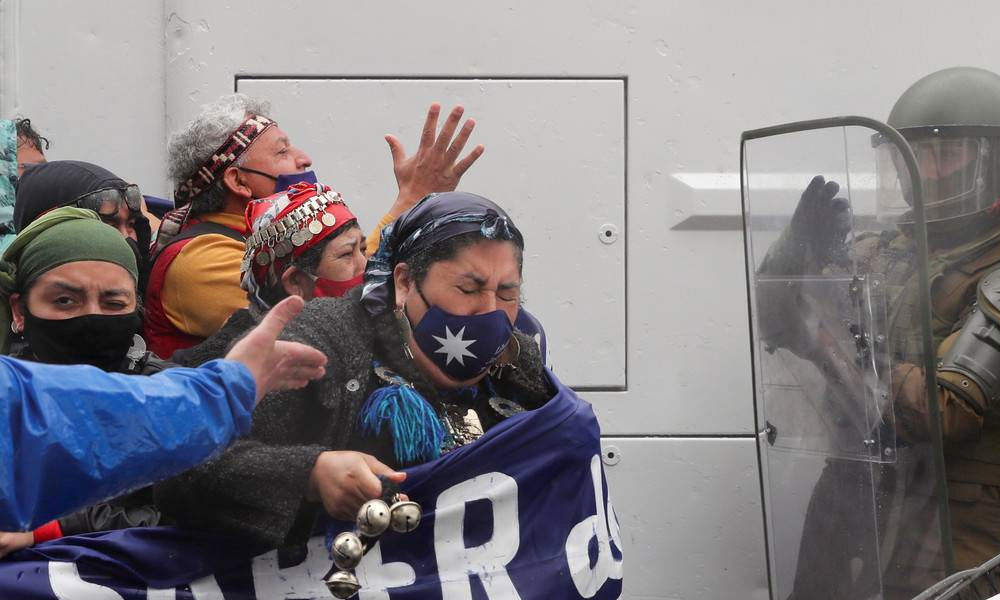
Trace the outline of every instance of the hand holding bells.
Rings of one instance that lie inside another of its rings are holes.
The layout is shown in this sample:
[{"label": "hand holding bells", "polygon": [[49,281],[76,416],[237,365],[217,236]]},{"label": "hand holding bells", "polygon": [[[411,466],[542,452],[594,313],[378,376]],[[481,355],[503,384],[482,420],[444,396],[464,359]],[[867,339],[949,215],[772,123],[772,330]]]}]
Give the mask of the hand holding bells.
[{"label": "hand holding bells", "polygon": [[[382,534],[389,529],[399,533],[407,533],[416,529],[420,522],[422,515],[421,506],[415,502],[403,500],[398,493],[389,492],[388,496],[392,505],[381,499],[370,500],[362,505],[358,513],[355,531],[339,533],[333,540],[330,551],[337,570],[326,578],[325,582],[332,595],[341,600],[353,597],[362,587],[352,570],[360,563],[363,556],[377,541]],[[388,482],[383,479],[383,487]]]}]

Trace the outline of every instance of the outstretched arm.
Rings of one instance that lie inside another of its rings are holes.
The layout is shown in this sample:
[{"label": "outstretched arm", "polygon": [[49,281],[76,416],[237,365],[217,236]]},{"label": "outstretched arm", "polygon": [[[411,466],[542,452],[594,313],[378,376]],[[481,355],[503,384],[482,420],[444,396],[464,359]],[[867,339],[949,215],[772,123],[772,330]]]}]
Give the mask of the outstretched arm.
[{"label": "outstretched arm", "polygon": [[0,355],[0,531],[23,530],[91,504],[165,478],[198,464],[250,431],[252,411],[258,398],[270,390],[295,388],[322,374],[325,356],[307,346],[292,342],[275,342],[284,324],[302,309],[302,299],[295,298],[279,304],[257,329],[249,334],[228,356],[241,362],[216,359],[196,369],[173,368],[149,377],[110,374],[89,366],[65,366],[30,363]]},{"label": "outstretched arm", "polygon": [[255,385],[249,371],[241,365],[217,360],[198,369],[171,369],[150,377],[108,374],[94,367],[43,365],[0,356],[0,460],[0,530],[22,530],[178,472],[202,461],[250,429],[250,414],[255,402]]}]

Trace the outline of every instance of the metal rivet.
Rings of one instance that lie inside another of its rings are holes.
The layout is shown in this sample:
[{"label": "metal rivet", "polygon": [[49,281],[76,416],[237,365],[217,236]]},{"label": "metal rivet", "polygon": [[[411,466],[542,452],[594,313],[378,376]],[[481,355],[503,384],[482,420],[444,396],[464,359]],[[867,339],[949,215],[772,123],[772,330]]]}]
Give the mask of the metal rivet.
[{"label": "metal rivet", "polygon": [[599,238],[603,244],[612,244],[618,239],[618,227],[612,224],[605,224],[600,227]]},{"label": "metal rivet", "polygon": [[360,385],[357,379],[350,379],[346,384],[346,389],[351,392],[355,392],[360,389]]},{"label": "metal rivet", "polygon": [[602,453],[602,460],[606,466],[611,466],[617,465],[621,459],[621,450],[616,446],[613,445],[603,446]]}]

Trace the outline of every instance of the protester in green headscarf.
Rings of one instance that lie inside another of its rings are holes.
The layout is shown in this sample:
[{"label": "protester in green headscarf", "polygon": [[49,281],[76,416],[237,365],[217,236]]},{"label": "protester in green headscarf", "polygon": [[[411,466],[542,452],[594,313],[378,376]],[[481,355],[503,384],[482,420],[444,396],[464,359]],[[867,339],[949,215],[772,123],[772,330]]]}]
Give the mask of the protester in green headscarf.
[{"label": "protester in green headscarf", "polygon": [[[66,207],[52,210],[31,223],[21,231],[0,258],[0,346],[6,354],[33,361],[56,364],[91,364],[106,371],[137,374],[152,374],[170,365],[147,352],[141,338],[134,334],[141,329],[137,291],[138,270],[135,252],[119,232],[103,223],[94,211]],[[153,504],[149,487],[136,492],[95,505],[45,525],[33,532],[15,533],[1,532],[0,557],[7,552],[60,536],[136,526],[155,526],[161,517]]]},{"label": "protester in green headscarf", "polygon": [[0,266],[0,342],[6,353],[10,353],[12,340],[5,340],[8,331],[23,337],[24,343],[13,353],[20,358],[58,364],[91,364],[108,371],[133,372],[138,359],[146,359],[143,352],[126,357],[133,342],[133,334],[141,327],[136,290],[138,272],[135,253],[122,236],[102,223],[93,211],[74,208],[59,208],[43,216],[24,229],[4,253]]}]

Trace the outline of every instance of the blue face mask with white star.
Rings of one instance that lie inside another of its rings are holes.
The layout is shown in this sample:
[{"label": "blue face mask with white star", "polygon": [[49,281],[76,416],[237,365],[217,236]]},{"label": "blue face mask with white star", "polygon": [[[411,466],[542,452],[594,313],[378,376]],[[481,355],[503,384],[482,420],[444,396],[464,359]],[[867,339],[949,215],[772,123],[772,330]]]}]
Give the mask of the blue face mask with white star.
[{"label": "blue face mask with white star", "polygon": [[414,339],[423,353],[449,377],[458,381],[465,381],[481,375],[497,361],[507,346],[513,333],[513,328],[505,312],[501,310],[471,316],[451,314],[432,304],[413,331]]}]

